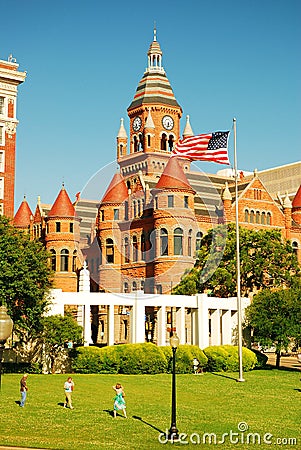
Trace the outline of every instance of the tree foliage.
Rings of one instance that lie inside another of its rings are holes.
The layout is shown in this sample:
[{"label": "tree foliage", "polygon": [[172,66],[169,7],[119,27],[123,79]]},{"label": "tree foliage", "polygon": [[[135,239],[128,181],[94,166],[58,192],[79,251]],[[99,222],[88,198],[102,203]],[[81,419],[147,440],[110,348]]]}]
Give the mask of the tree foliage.
[{"label": "tree foliage", "polygon": [[253,338],[255,342],[259,342],[261,345],[270,347],[275,346],[277,355],[276,366],[279,367],[280,363],[281,350],[286,350],[292,341],[296,343],[300,342],[301,330],[301,287],[295,287],[290,289],[281,289],[274,291],[267,289],[262,290],[259,294],[255,295],[250,306],[245,310],[246,318],[246,324],[253,328]]},{"label": "tree foliage", "polygon": [[67,342],[71,342],[77,344],[82,344],[82,339],[83,329],[71,316],[51,315],[53,316],[48,316],[43,319],[43,327],[42,340],[46,356],[50,359],[52,372],[54,370],[55,360],[59,357]]},{"label": "tree foliage", "polygon": [[14,323],[14,332],[18,337],[20,345],[28,343],[30,340],[35,338],[42,329],[42,317],[46,310],[48,305],[47,294],[51,286],[51,272],[48,262],[48,254],[43,246],[40,242],[30,240],[30,237],[25,233],[13,227],[6,218],[0,216],[0,303],[6,304],[9,313]]},{"label": "tree foliage", "polygon": [[[296,256],[289,241],[282,238],[280,231],[274,229],[270,230],[251,230],[241,227],[239,231],[240,239],[240,269],[241,291],[242,296],[247,296],[251,293],[267,287],[275,288],[283,286],[290,287],[300,279],[300,270]],[[237,288],[236,273],[237,268],[236,259],[236,232],[234,224],[221,225],[209,231],[202,241],[202,246],[197,255],[197,259],[194,267],[189,273],[185,274],[178,286],[174,290],[174,294],[186,294],[190,295],[207,290],[211,291],[214,296],[221,297],[235,296]]]}]

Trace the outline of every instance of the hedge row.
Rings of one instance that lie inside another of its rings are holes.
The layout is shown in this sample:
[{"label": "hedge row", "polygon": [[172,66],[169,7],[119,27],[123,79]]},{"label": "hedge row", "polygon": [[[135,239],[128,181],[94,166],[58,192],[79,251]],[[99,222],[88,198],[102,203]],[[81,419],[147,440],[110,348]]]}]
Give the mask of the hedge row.
[{"label": "hedge row", "polygon": [[[157,346],[151,343],[143,343],[139,344],[125,344],[114,346],[109,346],[100,348],[96,347],[78,347],[72,362],[72,368],[75,372],[80,373],[139,374],[151,374],[171,372],[172,362],[172,351],[170,346],[162,347]],[[193,359],[197,358],[199,362],[199,369],[211,371],[238,371],[238,351],[237,347],[228,345],[208,347],[202,351],[199,347],[192,345],[180,345],[176,353],[176,373],[193,373]],[[259,365],[255,353],[246,348],[243,348],[243,371],[251,370]]]}]

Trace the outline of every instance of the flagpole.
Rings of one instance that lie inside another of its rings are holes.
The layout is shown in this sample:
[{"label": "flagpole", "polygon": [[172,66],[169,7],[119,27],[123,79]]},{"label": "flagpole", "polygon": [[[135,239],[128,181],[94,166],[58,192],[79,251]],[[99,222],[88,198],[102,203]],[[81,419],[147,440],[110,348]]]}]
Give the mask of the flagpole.
[{"label": "flagpole", "polygon": [[234,144],[234,165],[235,187],[235,215],[236,237],[236,252],[237,270],[236,268],[237,276],[237,301],[238,323],[238,350],[239,372],[239,377],[237,380],[239,383],[245,381],[243,377],[242,354],[242,322],[241,299],[241,294],[240,271],[240,257],[239,234],[238,207],[238,183],[237,162],[236,139],[236,118],[233,118]]}]

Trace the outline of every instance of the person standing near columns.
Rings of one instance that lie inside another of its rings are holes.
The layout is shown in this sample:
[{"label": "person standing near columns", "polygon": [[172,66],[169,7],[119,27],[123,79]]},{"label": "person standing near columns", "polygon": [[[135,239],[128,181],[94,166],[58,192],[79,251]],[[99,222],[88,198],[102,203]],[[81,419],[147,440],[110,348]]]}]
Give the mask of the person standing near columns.
[{"label": "person standing near columns", "polygon": [[20,407],[24,407],[25,405],[27,394],[28,389],[27,382],[28,375],[26,374],[24,374],[20,381],[20,390],[21,396]]}]

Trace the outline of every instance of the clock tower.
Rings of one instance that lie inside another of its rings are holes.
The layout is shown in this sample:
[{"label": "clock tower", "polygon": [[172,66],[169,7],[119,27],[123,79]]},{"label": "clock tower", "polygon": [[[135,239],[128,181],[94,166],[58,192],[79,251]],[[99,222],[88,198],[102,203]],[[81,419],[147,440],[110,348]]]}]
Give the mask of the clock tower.
[{"label": "clock tower", "polygon": [[[162,173],[170,157],[170,154],[176,142],[180,136],[180,119],[182,115],[182,109],[176,99],[162,64],[162,51],[156,37],[156,29],[154,29],[154,37],[147,54],[148,60],[148,64],[143,76],[137,87],[133,100],[127,110],[130,123],[130,130],[129,143],[122,142],[120,131],[117,140],[117,159],[123,175],[130,175],[141,170],[143,174],[152,175],[158,172]],[[127,149],[126,153],[119,148],[120,145]]]}]

